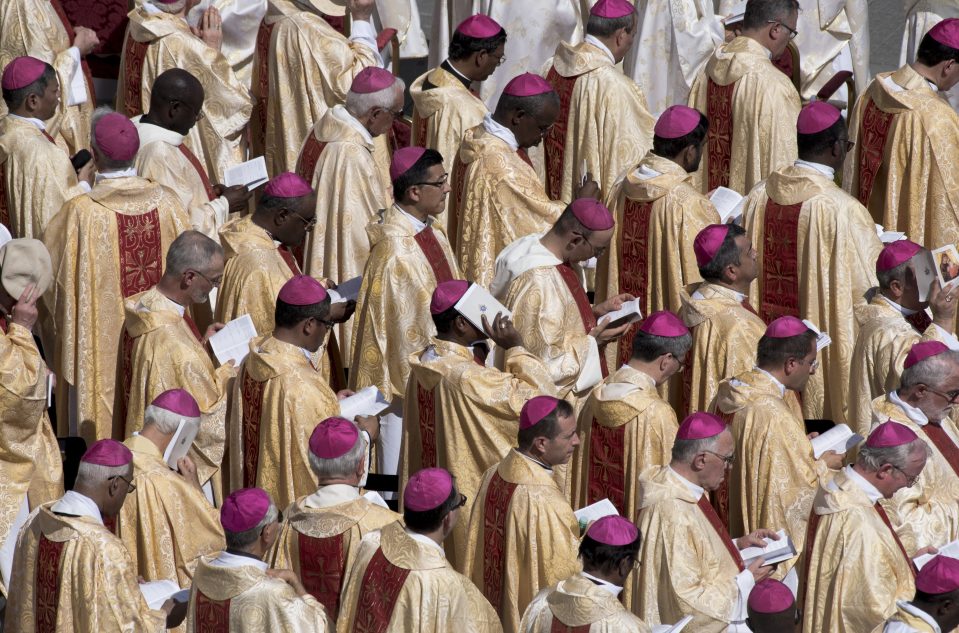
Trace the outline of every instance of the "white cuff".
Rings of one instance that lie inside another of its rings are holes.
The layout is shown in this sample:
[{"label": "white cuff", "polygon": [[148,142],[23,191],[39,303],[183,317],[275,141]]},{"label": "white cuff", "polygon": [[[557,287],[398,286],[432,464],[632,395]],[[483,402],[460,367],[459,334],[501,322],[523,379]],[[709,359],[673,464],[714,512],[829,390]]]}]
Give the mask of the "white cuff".
[{"label": "white cuff", "polygon": [[365,487],[368,478],[371,460],[372,442],[371,437],[367,431],[362,430],[361,433],[367,444],[367,449],[364,460],[365,467],[365,471],[363,476],[358,484],[359,489]]},{"label": "white cuff", "polygon": [[959,350],[959,338],[939,326],[934,324],[938,333],[942,339],[942,341],[950,350],[955,351]]},{"label": "white cuff", "polygon": [[351,30],[350,41],[359,43],[368,47],[374,54],[377,60],[378,66],[383,67],[383,60],[379,52],[377,44],[377,33],[371,21],[365,20],[355,20],[351,22],[350,29]]},{"label": "white cuff", "polygon": [[78,47],[69,47],[67,51],[73,59],[74,64],[67,90],[67,106],[73,106],[82,104],[87,102],[87,88],[84,74],[82,70],[81,57]]},{"label": "white cuff", "polygon": [[83,180],[78,183],[78,184],[81,189],[86,193],[90,193],[92,190],[91,186],[87,181]]},{"label": "white cuff", "polygon": [[755,585],[755,580],[752,572],[747,569],[739,573],[735,578],[735,582],[738,594],[731,613],[730,618],[733,623],[745,621],[747,617],[747,603],[749,595]]},{"label": "white cuff", "polygon": [[595,337],[591,336],[587,336],[589,344],[589,349],[581,367],[579,375],[574,386],[574,392],[578,394],[590,389],[602,381],[602,374],[598,346]]}]

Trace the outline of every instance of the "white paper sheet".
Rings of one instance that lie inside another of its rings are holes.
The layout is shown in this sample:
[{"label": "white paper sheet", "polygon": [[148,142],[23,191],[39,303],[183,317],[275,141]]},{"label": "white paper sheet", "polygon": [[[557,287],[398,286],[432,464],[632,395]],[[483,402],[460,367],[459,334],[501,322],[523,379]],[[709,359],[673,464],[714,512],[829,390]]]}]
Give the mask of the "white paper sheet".
[{"label": "white paper sheet", "polygon": [[181,419],[178,425],[176,432],[165,450],[163,458],[169,467],[175,470],[177,469],[177,462],[187,454],[197,435],[199,430],[199,425],[191,420]]},{"label": "white paper sheet", "polygon": [[187,602],[189,599],[189,589],[181,590],[179,586],[174,582],[169,580],[160,580],[158,581],[149,582],[139,584],[139,588],[145,600],[150,608],[154,610],[160,609],[167,599],[173,598],[177,602]]},{"label": "white paper sheet", "polygon": [[370,386],[355,392],[354,396],[350,396],[339,401],[341,417],[352,420],[359,415],[367,416],[372,415],[376,415],[386,409],[389,405],[382,393],[374,386]]},{"label": "white paper sheet", "polygon": [[731,220],[734,220],[742,215],[745,204],[745,197],[733,190],[720,186],[715,189],[709,198],[716,208],[720,215],[722,223],[727,223]]},{"label": "white paper sheet", "polygon": [[848,425],[844,424],[839,424],[811,440],[815,459],[819,459],[824,453],[831,450],[841,454],[843,454],[863,440],[863,437],[852,431]]},{"label": "white paper sheet", "polygon": [[803,319],[802,322],[811,330],[817,334],[816,343],[817,352],[830,345],[832,341],[828,334],[819,330],[815,324],[808,320]]},{"label": "white paper sheet", "polygon": [[486,316],[488,322],[491,326],[498,313],[502,313],[504,317],[511,318],[511,312],[491,295],[487,289],[474,282],[463,296],[454,306],[455,310],[462,315],[476,327],[483,332],[482,315]]},{"label": "white paper sheet", "polygon": [[924,554],[913,559],[917,569],[921,569],[926,564],[933,558],[938,555],[942,555],[959,560],[959,539],[948,543],[938,548],[938,554]]},{"label": "white paper sheet", "polygon": [[621,309],[607,313],[599,320],[609,319],[608,327],[616,328],[626,323],[632,323],[638,321],[642,318],[638,299],[623,302]]},{"label": "white paper sheet", "polygon": [[693,615],[687,615],[673,625],[654,625],[652,628],[652,633],[680,633],[693,619]]},{"label": "white paper sheet", "polygon": [[912,259],[916,276],[919,301],[924,302],[928,300],[928,292],[931,285],[937,278],[936,266],[931,252],[927,251],[923,251],[916,254]]},{"label": "white paper sheet", "polygon": [[581,529],[585,529],[589,524],[605,516],[617,516],[618,512],[613,504],[606,498],[578,510],[574,512]]},{"label": "white paper sheet", "polygon": [[245,186],[249,189],[252,190],[267,182],[269,178],[266,168],[264,157],[260,156],[235,166],[228,168],[224,173],[224,185],[228,187],[238,185]]},{"label": "white paper sheet", "polygon": [[232,359],[237,367],[249,352],[249,341],[258,335],[251,318],[247,313],[227,323],[219,332],[210,337],[209,342],[215,356],[221,365]]},{"label": "white paper sheet", "polygon": [[741,557],[747,567],[758,558],[762,557],[766,565],[776,564],[794,557],[797,553],[795,546],[784,529],[777,532],[779,540],[774,540],[770,538],[763,539],[767,542],[765,547],[750,547],[740,550]]},{"label": "white paper sheet", "polygon": [[357,300],[362,284],[363,276],[358,276],[341,283],[336,288],[328,290],[332,303],[338,303],[352,300],[353,301]]}]

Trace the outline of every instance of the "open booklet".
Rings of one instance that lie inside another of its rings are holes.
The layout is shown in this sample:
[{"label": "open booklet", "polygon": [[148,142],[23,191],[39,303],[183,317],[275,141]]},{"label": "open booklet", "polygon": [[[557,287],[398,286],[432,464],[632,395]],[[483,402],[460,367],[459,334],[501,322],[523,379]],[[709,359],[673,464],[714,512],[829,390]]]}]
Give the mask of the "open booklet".
[{"label": "open booklet", "polygon": [[709,198],[719,213],[722,223],[736,222],[742,216],[745,205],[745,197],[733,190],[720,186],[713,191]]},{"label": "open booklet", "polygon": [[668,625],[664,624],[660,625],[655,625],[651,627],[652,633],[679,633],[685,629],[685,628],[693,619],[693,615],[687,615],[673,625]]},{"label": "open booklet", "polygon": [[826,451],[834,451],[841,454],[845,453],[864,439],[862,436],[852,431],[848,425],[844,424],[839,424],[819,435],[811,440],[815,459],[819,459]]},{"label": "open booklet", "polygon": [[154,610],[159,610],[166,601],[171,598],[176,602],[184,603],[189,601],[189,589],[181,589],[175,582],[168,580],[158,580],[160,581],[147,582],[139,584],[139,588],[148,606]]},{"label": "open booklet", "polygon": [[643,318],[639,306],[639,300],[636,299],[624,302],[619,310],[608,312],[600,320],[609,318],[608,330],[619,327],[627,323],[633,323]]},{"label": "open booklet", "polygon": [[618,515],[618,511],[607,497],[597,502],[582,508],[574,512],[580,526],[580,530],[585,530],[589,524],[597,520],[606,516],[614,516]]},{"label": "open booklet", "polygon": [[471,322],[474,326],[483,331],[482,316],[486,316],[487,322],[492,326],[494,320],[498,313],[502,313],[503,317],[510,318],[512,313],[496,299],[492,295],[486,288],[474,283],[468,289],[455,305],[455,310]]},{"label": "open booklet", "polygon": [[913,560],[917,568],[920,569],[933,558],[938,555],[942,555],[959,560],[959,539],[948,543],[938,548],[938,554],[924,554],[916,557]]},{"label": "open booklet", "polygon": [[376,415],[388,408],[389,404],[385,399],[382,393],[374,386],[370,386],[357,391],[353,395],[339,401],[340,411],[340,416],[351,421],[357,416],[365,416]]},{"label": "open booklet", "polygon": [[170,468],[176,470],[178,461],[187,455],[199,431],[199,424],[191,420],[181,418],[174,435],[166,449],[163,456],[164,460]]},{"label": "open booklet", "polygon": [[334,289],[327,290],[331,298],[331,303],[337,303],[349,301],[356,301],[358,297],[361,288],[363,277],[358,276],[341,283]]},{"label": "open booklet", "polygon": [[885,244],[901,240],[906,239],[906,235],[904,232],[892,231],[886,231],[883,226],[879,224],[875,224],[877,234],[881,242]]},{"label": "open booklet", "polygon": [[805,325],[817,335],[816,342],[817,352],[830,345],[832,341],[828,334],[819,330],[814,323],[805,319],[801,321]]},{"label": "open booklet", "polygon": [[250,191],[268,182],[269,178],[264,157],[260,156],[235,166],[226,169],[224,173],[224,183],[227,187],[238,185],[246,186]]},{"label": "open booklet", "polygon": [[748,547],[739,551],[744,563],[747,567],[760,557],[764,559],[764,564],[769,565],[775,564],[789,559],[797,555],[797,551],[794,544],[788,534],[783,530],[779,530],[777,533],[779,540],[774,540],[770,538],[765,538],[766,547]]},{"label": "open booklet", "polygon": [[247,313],[227,323],[219,332],[212,335],[209,340],[210,346],[218,362],[222,365],[232,359],[237,367],[249,353],[249,341],[258,335],[251,318]]}]

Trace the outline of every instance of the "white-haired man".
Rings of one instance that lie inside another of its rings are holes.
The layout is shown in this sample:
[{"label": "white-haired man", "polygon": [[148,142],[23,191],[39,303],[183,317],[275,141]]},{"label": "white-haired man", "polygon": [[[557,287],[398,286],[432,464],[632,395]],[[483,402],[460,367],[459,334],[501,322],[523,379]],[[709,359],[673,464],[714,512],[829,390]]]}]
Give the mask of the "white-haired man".
[{"label": "white-haired man", "polygon": [[197,427],[201,422],[199,405],[188,392],[182,389],[174,389],[162,393],[145,408],[143,429],[123,443],[133,452],[133,491],[118,516],[117,533],[128,549],[140,576],[148,581],[171,580],[184,587],[190,585],[193,573],[200,556],[215,554],[224,548],[223,534],[216,510],[203,494],[195,465],[189,456],[184,456],[175,462],[179,472],[172,470],[165,457],[167,450],[180,428]]},{"label": "white-haired man", "polygon": [[399,515],[361,495],[358,488],[366,477],[367,440],[354,423],[338,416],[323,420],[314,430],[309,441],[309,464],[318,481],[318,489],[313,493],[299,499],[284,512],[284,520],[276,545],[269,558],[274,568],[291,568],[301,580],[308,592],[324,605],[333,621],[338,617],[341,592],[363,536],[401,519]]},{"label": "white-haired man", "polygon": [[232,633],[259,633],[263,631],[282,631],[290,633],[322,633],[335,630],[322,605],[313,598],[291,570],[268,570],[268,565],[262,560],[275,542],[279,531],[277,508],[267,493],[259,488],[243,488],[232,493],[225,500],[220,513],[220,521],[224,530],[227,548],[215,558],[200,560],[194,577],[187,614],[187,633],[198,633],[214,630]]},{"label": "white-haired man", "polygon": [[129,449],[115,440],[105,439],[94,443],[82,457],[74,487],[56,502],[44,505],[34,511],[19,536],[5,622],[15,630],[32,633],[44,631],[72,631],[78,633],[96,633],[122,630],[161,633],[166,627],[180,624],[167,618],[173,609],[172,599],[165,602],[161,611],[150,609],[138,588],[136,567],[122,542],[104,526],[104,518],[116,517],[133,485],[133,456]]}]

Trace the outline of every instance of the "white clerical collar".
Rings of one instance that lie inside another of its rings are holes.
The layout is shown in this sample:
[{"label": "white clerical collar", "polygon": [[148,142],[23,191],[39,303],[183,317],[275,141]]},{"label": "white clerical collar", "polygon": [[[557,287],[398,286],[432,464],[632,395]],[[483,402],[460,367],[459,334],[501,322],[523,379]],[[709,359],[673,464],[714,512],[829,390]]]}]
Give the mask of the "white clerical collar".
[{"label": "white clerical collar", "polygon": [[585,42],[599,49],[604,52],[612,63],[616,65],[616,60],[610,49],[601,41],[595,37],[591,35],[587,34],[584,38]]},{"label": "white clerical collar", "polygon": [[353,115],[349,113],[343,105],[337,105],[332,108],[332,115],[337,119],[345,123],[359,133],[367,143],[371,144],[374,142],[372,137],[369,132]]},{"label": "white clerical collar", "polygon": [[305,348],[299,347],[300,350],[311,364],[312,366],[313,360],[313,355],[310,351]]},{"label": "white clerical collar", "polygon": [[308,496],[304,501],[304,506],[315,509],[322,509],[349,502],[354,501],[360,497],[359,491],[356,487],[346,484],[331,484],[320,487],[315,493]]},{"label": "white clerical collar", "polygon": [[215,567],[232,568],[247,566],[252,566],[264,572],[269,569],[269,565],[263,561],[253,557],[236,555],[223,550],[210,564]]},{"label": "white clerical collar", "polygon": [[519,149],[519,145],[513,132],[509,129],[495,121],[490,113],[487,113],[483,120],[484,129],[490,134],[498,138],[508,144],[514,152]]},{"label": "white clerical collar", "polygon": [[931,81],[927,79],[925,79],[925,80],[927,84],[934,93],[938,93],[939,89],[937,85]]},{"label": "white clerical collar", "polygon": [[[725,286],[720,286],[717,284],[711,284],[717,287],[722,288],[727,291],[732,293],[737,301],[741,303],[747,299],[747,295],[734,290]],[[699,300],[705,299],[705,296],[699,290],[704,286],[701,285],[692,293],[691,298]]]},{"label": "white clerical collar", "polygon": [[459,79],[464,82],[465,82],[468,87],[472,83],[472,79],[467,77],[459,71],[451,61],[448,57],[444,63],[443,70],[450,72]]},{"label": "white clerical collar", "polygon": [[919,409],[908,404],[900,398],[897,391],[893,391],[888,394],[888,398],[892,403],[901,408],[908,418],[919,426],[924,426],[929,423],[928,417]]},{"label": "white clerical collar", "polygon": [[831,179],[835,177],[835,171],[833,168],[821,163],[820,163],[798,159],[793,163],[796,167],[805,167],[814,170]]},{"label": "white clerical collar", "polygon": [[405,210],[398,204],[394,203],[394,208],[404,215],[413,225],[414,229],[417,234],[429,227],[432,223],[432,217],[428,217],[426,223],[420,220]]},{"label": "white clerical collar", "polygon": [[404,529],[407,535],[414,540],[422,544],[434,547],[440,551],[445,556],[445,551],[442,546],[429,537],[412,531],[405,527]]},{"label": "white clerical collar", "polygon": [[901,600],[897,600],[896,605],[904,611],[922,620],[930,626],[934,633],[942,633],[941,629],[938,624],[932,616],[916,607],[908,601]]},{"label": "white clerical collar", "polygon": [[614,584],[583,571],[582,575],[593,582],[601,588],[611,593],[614,597],[618,597],[624,588]]},{"label": "white clerical collar", "polygon": [[705,493],[705,489],[689,480],[681,475],[670,466],[668,466],[669,470],[682,481],[682,482],[689,490],[697,500]]},{"label": "white clerical collar", "polygon": [[131,120],[137,127],[142,147],[153,142],[163,142],[172,146],[179,147],[184,141],[184,136],[172,130],[150,123],[142,121],[142,114]]},{"label": "white clerical collar", "polygon": [[785,395],[786,387],[774,376],[770,373],[757,366],[754,366],[754,369],[770,378],[779,389],[782,397],[786,396]]},{"label": "white clerical collar", "polygon": [[[182,317],[184,316],[186,308],[167,296],[158,289],[156,290],[178,314]],[[136,309],[137,312],[150,312],[143,304],[141,299],[138,303]]]},{"label": "white clerical collar", "polygon": [[28,122],[32,124],[36,127],[42,131],[46,131],[45,123],[42,120],[30,117],[25,117],[17,115],[12,113],[8,113],[8,116],[17,119]]},{"label": "white clerical collar", "polygon": [[880,293],[878,296],[882,299],[888,304],[892,307],[899,311],[902,315],[907,316],[911,316],[917,313],[918,311],[906,308],[903,306],[893,301],[884,295]]},{"label": "white clerical collar", "polygon": [[104,525],[101,513],[97,505],[93,500],[86,496],[71,490],[66,492],[63,497],[59,500],[51,507],[51,511],[57,514],[71,515],[85,517],[92,519],[101,525]]},{"label": "white clerical collar", "polygon": [[655,170],[646,165],[641,164],[636,170],[637,176],[642,180],[649,180],[658,177],[662,175],[662,173]]},{"label": "white clerical collar", "polygon": [[103,180],[123,178],[131,177],[135,177],[138,175],[135,167],[131,167],[127,169],[107,172],[97,172],[96,177],[97,184]]},{"label": "white clerical collar", "polygon": [[544,469],[550,473],[554,470],[548,465],[524,453],[517,451],[520,455],[529,461]]},{"label": "white clerical collar", "polygon": [[874,504],[883,498],[883,494],[870,482],[863,477],[854,469],[853,465],[849,465],[844,468],[847,477],[859,486],[862,491],[866,494],[870,501]]}]

